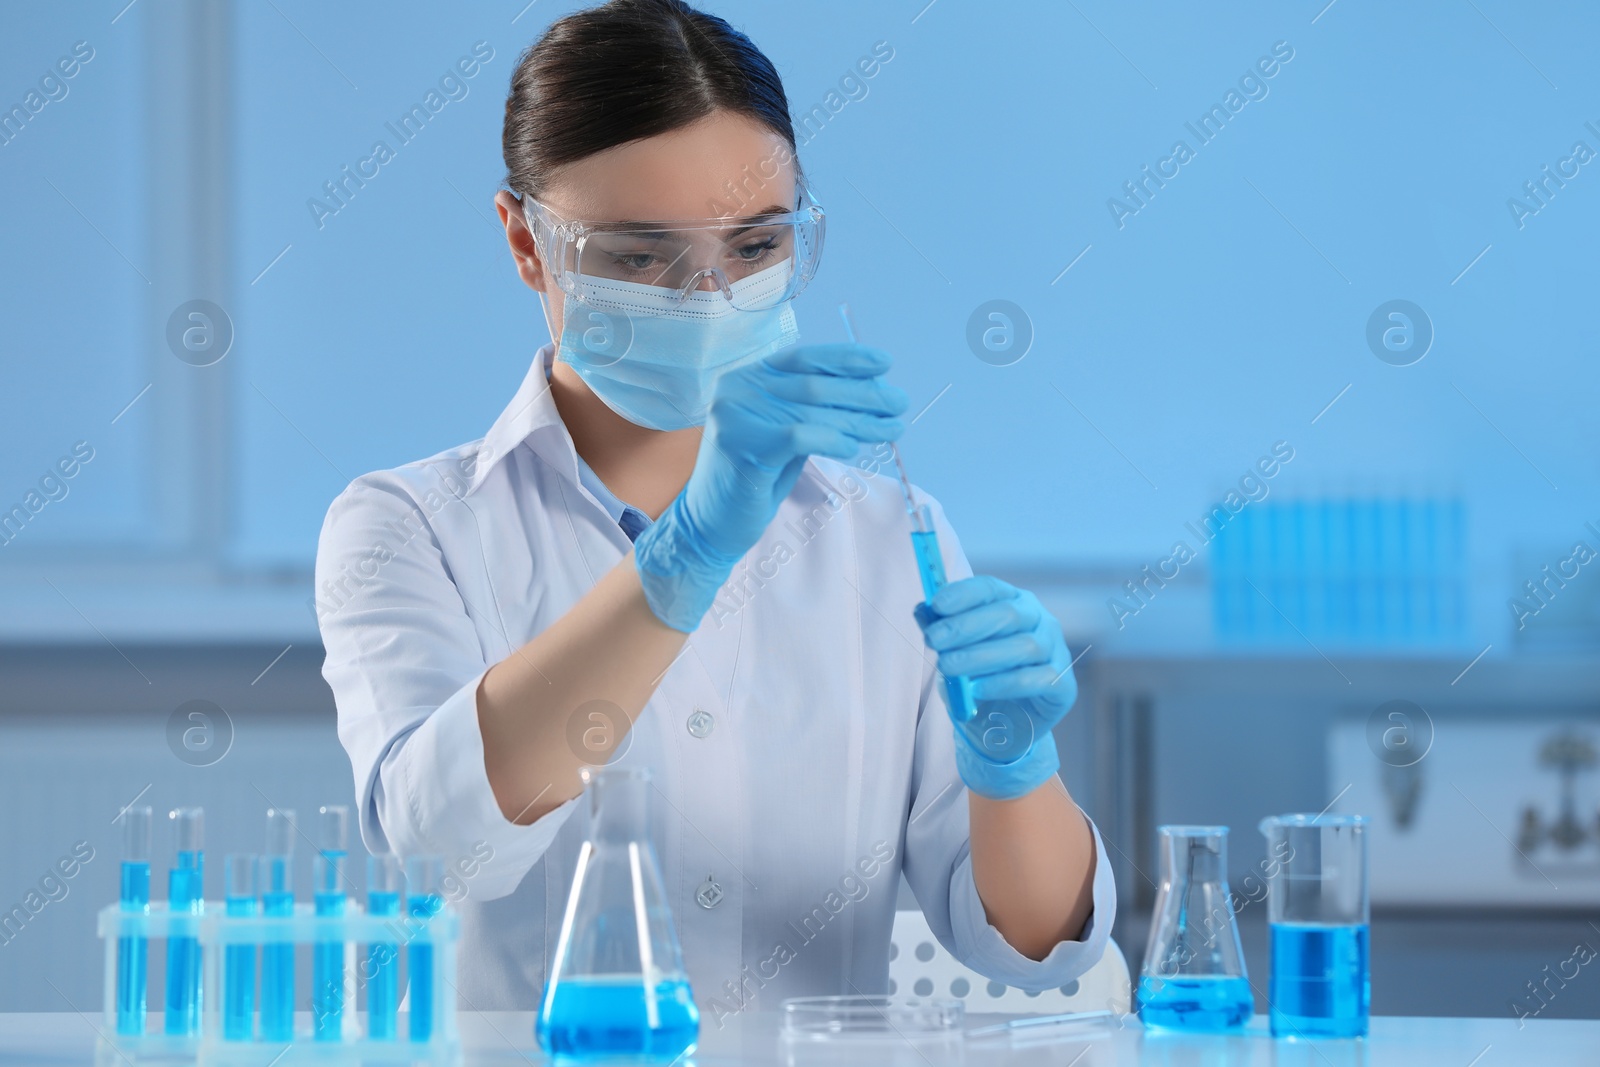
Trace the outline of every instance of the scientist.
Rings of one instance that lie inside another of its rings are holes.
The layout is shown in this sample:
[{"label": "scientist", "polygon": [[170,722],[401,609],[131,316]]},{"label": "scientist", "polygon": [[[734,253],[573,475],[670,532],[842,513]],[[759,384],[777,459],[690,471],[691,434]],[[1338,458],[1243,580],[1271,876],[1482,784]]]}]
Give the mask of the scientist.
[{"label": "scientist", "polygon": [[[785,93],[772,63],[742,33],[678,0],[616,0],[557,20],[513,71],[502,134],[509,188],[495,199],[519,278],[541,298],[553,342],[538,351],[518,391],[482,439],[353,482],[329,507],[317,555],[318,613],[341,739],[353,763],[361,833],[369,850],[473,859],[456,896],[464,921],[458,989],[465,1009],[536,1009],[586,826],[578,811],[584,767],[614,760],[652,772],[656,842],[690,980],[708,1022],[793,995],[885,992],[897,887],[902,872],[941,944],[985,977],[1029,990],[1064,985],[1101,957],[1114,919],[1113,879],[1097,833],[1062,785],[1052,731],[1077,694],[1061,629],[1033,595],[971,572],[941,511],[933,509],[952,582],[925,609],[899,486],[848,461],[901,435],[907,397],[884,379],[889,356],[858,344],[798,344],[791,302],[818,266],[823,218],[801,175]],[[1007,767],[956,735],[937,670],[974,678],[975,696],[1033,738],[1027,758]]]}]

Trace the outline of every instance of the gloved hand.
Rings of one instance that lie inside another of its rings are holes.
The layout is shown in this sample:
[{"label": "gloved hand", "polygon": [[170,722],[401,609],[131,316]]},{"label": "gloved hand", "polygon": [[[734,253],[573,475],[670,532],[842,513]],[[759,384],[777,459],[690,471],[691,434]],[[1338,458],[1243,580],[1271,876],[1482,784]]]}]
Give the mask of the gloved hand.
[{"label": "gloved hand", "polygon": [[[1029,793],[1057,772],[1059,760],[1051,729],[1073,705],[1078,692],[1061,626],[1033,595],[992,577],[978,576],[951,583],[914,612],[929,647],[938,652],[938,668],[944,675],[969,678],[978,711],[971,723],[956,723],[958,771],[966,785],[976,793],[998,799],[1014,799]],[[1000,761],[1013,759],[1031,743],[1026,756],[1010,766]]]},{"label": "gloved hand", "polygon": [[687,634],[696,628],[734,566],[762,536],[812,453],[849,461],[863,443],[893,441],[904,431],[898,416],[907,409],[906,393],[881,379],[891,364],[887,353],[853,343],[793,346],[762,360],[725,372],[717,380],[694,470],[680,495],[635,541],[635,561],[649,606],[664,623]]}]

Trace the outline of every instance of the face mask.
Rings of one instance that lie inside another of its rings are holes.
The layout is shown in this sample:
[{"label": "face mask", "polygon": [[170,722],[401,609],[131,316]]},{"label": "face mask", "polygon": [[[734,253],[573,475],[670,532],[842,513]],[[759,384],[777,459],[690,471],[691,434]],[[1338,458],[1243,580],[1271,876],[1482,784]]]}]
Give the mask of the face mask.
[{"label": "face mask", "polygon": [[[660,431],[704,425],[716,378],[730,369],[752,363],[797,342],[799,335],[790,301],[762,311],[738,311],[720,292],[696,290],[675,309],[658,287],[585,276],[591,303],[580,302],[570,295],[565,296],[563,328],[556,357],[574,368],[593,392],[614,412],[638,425]],[[790,265],[786,262],[729,285],[737,300],[757,301],[764,290],[786,285]]]}]

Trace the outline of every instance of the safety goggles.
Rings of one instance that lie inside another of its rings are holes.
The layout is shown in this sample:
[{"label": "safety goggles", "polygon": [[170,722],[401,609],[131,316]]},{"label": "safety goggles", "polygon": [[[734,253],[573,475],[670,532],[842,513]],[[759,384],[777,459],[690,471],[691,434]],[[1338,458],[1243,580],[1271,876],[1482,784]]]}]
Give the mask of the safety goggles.
[{"label": "safety goggles", "polygon": [[529,195],[522,198],[524,213],[541,253],[563,292],[590,306],[611,310],[629,310],[648,305],[669,313],[685,305],[698,290],[707,297],[706,278],[728,304],[741,311],[767,310],[795,297],[815,274],[823,243],[826,215],[802,179],[797,182],[796,209],[785,213],[697,220],[636,222],[595,222],[565,219]]}]

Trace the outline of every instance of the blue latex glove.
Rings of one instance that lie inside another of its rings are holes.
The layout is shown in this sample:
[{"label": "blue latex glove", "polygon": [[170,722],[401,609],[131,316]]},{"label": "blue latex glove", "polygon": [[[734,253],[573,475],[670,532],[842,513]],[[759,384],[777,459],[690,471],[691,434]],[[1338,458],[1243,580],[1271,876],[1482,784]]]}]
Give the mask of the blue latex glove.
[{"label": "blue latex glove", "polygon": [[[938,652],[938,668],[944,675],[970,678],[978,711],[972,723],[955,723],[957,768],[965,784],[976,793],[998,799],[1015,799],[1032,791],[1058,771],[1059,760],[1051,729],[1070,710],[1078,692],[1061,626],[1033,595],[990,576],[977,576],[949,584],[914,612],[929,647]],[[1026,756],[1012,766],[1002,766],[1000,760],[1012,759],[1029,745]]]},{"label": "blue latex glove", "polygon": [[650,609],[670,628],[693,633],[736,563],[755,545],[792,489],[810,454],[852,460],[863,444],[895,440],[904,430],[898,417],[908,406],[906,393],[881,379],[891,364],[887,353],[855,343],[796,346],[722,374],[717,380],[694,470],[680,495],[635,541],[635,562]]}]

